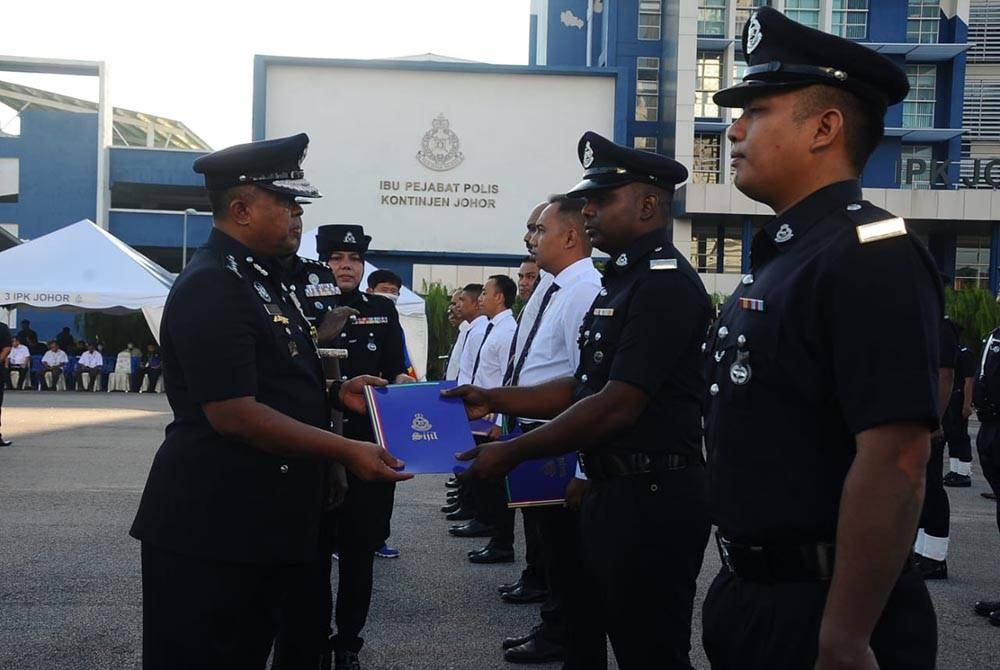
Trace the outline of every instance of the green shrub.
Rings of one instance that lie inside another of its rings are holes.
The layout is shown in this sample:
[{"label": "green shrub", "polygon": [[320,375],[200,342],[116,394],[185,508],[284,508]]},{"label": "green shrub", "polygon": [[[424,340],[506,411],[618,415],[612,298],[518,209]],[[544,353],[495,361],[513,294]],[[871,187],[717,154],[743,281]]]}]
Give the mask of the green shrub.
[{"label": "green shrub", "polygon": [[957,324],[963,328],[960,338],[960,343],[966,345],[978,358],[981,353],[982,340],[995,328],[1000,324],[1000,308],[990,290],[978,288],[970,288],[959,291],[946,289],[946,314]]},{"label": "green shrub", "polygon": [[432,380],[443,379],[446,368],[447,360],[439,357],[449,355],[457,331],[448,323],[447,312],[451,297],[451,290],[436,281],[428,285],[424,281],[420,295],[425,299],[425,310],[428,327],[428,346],[427,379]]}]

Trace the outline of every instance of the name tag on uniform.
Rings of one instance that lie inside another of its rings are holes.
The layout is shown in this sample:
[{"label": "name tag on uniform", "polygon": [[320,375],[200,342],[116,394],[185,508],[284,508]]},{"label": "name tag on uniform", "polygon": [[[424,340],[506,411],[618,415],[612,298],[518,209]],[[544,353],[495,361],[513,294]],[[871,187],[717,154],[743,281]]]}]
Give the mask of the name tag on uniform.
[{"label": "name tag on uniform", "polygon": [[616,311],[612,308],[596,308],[592,311],[594,316],[607,317],[613,316]]},{"label": "name tag on uniform", "polygon": [[765,310],[764,300],[760,299],[744,298],[739,298],[739,304],[741,309],[749,311],[764,312]]},{"label": "name tag on uniform", "polygon": [[304,290],[306,297],[320,297],[340,295],[341,293],[340,289],[335,284],[329,283],[321,283],[319,284],[307,284],[304,288]]},{"label": "name tag on uniform", "polygon": [[678,263],[677,259],[650,259],[649,264],[650,270],[656,271],[661,270],[676,270],[678,267]]},{"label": "name tag on uniform", "polygon": [[352,322],[356,325],[370,325],[389,324],[389,318],[385,316],[376,316],[374,317],[358,317]]},{"label": "name tag on uniform", "polygon": [[283,315],[283,313],[278,305],[271,303],[267,303],[263,306],[269,315],[275,316],[279,316]]}]

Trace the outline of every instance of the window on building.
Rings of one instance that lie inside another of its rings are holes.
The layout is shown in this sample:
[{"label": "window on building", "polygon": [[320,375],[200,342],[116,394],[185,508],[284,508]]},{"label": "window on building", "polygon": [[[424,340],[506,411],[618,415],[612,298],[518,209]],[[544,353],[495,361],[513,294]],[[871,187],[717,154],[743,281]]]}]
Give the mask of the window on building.
[{"label": "window on building", "polygon": [[848,39],[861,40],[867,38],[868,9],[869,0],[833,0],[832,9],[832,33]]},{"label": "window on building", "polygon": [[633,141],[633,147],[635,148],[654,152],[657,151],[657,138],[653,136],[636,136]]},{"label": "window on building", "polygon": [[967,55],[968,63],[996,64],[1000,62],[1000,0],[971,0],[968,27],[968,41],[970,45]]},{"label": "window on building", "polygon": [[934,64],[912,64],[906,66],[906,71],[910,84],[910,90],[903,104],[903,128],[927,128],[934,127],[937,69]]},{"label": "window on building", "polygon": [[739,226],[708,222],[694,222],[692,226],[690,260],[696,271],[703,273],[740,273],[742,269],[742,234]]},{"label": "window on building", "polygon": [[733,70],[733,83],[737,83],[743,80],[744,75],[748,65],[742,57],[738,55],[734,55]]},{"label": "window on building", "polygon": [[907,41],[911,43],[938,43],[940,15],[940,0],[908,0],[907,27]]},{"label": "window on building", "polygon": [[734,15],[734,35],[738,38],[742,35],[742,31],[752,11],[761,6],[770,5],[770,2],[763,2],[759,0],[736,0]]},{"label": "window on building", "polygon": [[786,0],[784,13],[790,18],[804,25],[818,29],[820,24],[820,0]]},{"label": "window on building", "polygon": [[638,57],[636,61],[636,75],[637,79],[636,92],[636,104],[635,121],[658,121],[659,81],[659,58],[653,57]]},{"label": "window on building", "polygon": [[917,189],[930,189],[930,177],[932,173],[933,151],[932,145],[902,144],[899,171],[899,180],[902,188]]},{"label": "window on building", "polygon": [[717,133],[695,133],[694,140],[694,151],[692,177],[693,183],[719,183],[721,179],[721,135]]},{"label": "window on building", "polygon": [[727,0],[699,0],[698,7],[698,35],[709,37],[725,37],[726,23],[726,8]]},{"label": "window on building", "polygon": [[640,0],[639,4],[638,27],[638,39],[643,40],[660,40],[661,36],[661,0]]},{"label": "window on building", "polygon": [[695,117],[721,118],[720,110],[712,99],[712,95],[721,89],[722,63],[723,55],[719,52],[699,52],[697,57],[696,74],[695,107],[694,111]]},{"label": "window on building", "polygon": [[956,289],[971,288],[989,288],[990,244],[990,239],[988,235],[958,235],[956,241],[955,283]]}]

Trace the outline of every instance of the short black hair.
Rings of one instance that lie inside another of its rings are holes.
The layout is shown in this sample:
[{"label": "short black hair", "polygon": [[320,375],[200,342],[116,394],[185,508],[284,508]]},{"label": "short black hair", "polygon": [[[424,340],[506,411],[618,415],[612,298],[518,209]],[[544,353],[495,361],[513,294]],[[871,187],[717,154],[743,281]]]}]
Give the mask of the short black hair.
[{"label": "short black hair", "polygon": [[807,87],[801,90],[796,106],[795,115],[797,120],[803,120],[832,107],[840,110],[844,118],[844,130],[846,147],[849,161],[859,174],[880,142],[884,132],[883,116],[861,98],[843,89],[820,84]]},{"label": "short black hair", "polygon": [[483,289],[483,285],[476,283],[470,283],[463,287],[462,291],[474,294],[477,296],[482,293]]},{"label": "short black hair", "polygon": [[530,256],[524,256],[520,262],[520,264],[527,263],[537,264],[537,260],[534,258]]},{"label": "short black hair", "polygon": [[214,219],[221,219],[225,217],[232,201],[238,197],[248,197],[248,192],[252,192],[252,188],[245,185],[241,185],[221,190],[209,190],[208,195],[212,214]]},{"label": "short black hair", "polygon": [[506,275],[498,274],[489,276],[489,279],[494,281],[496,285],[503,295],[505,306],[509,308],[513,305],[517,294],[517,286],[513,279]]},{"label": "short black hair", "polygon": [[549,196],[548,201],[551,204],[558,204],[558,209],[559,213],[574,212],[580,213],[586,204],[586,200],[582,198],[572,197],[565,194],[553,194]]},{"label": "short black hair", "polygon": [[394,285],[398,289],[402,289],[402,280],[399,275],[389,270],[384,269],[380,269],[372,272],[368,277],[367,282],[368,288],[374,289],[379,283],[389,283]]}]

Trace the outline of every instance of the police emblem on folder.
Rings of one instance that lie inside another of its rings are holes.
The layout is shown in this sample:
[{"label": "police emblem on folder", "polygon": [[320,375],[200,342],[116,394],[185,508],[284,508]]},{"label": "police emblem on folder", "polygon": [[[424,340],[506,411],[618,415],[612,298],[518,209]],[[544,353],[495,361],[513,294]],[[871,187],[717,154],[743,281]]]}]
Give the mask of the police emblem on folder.
[{"label": "police emblem on folder", "polygon": [[406,463],[405,471],[413,473],[452,473],[459,462],[455,460],[455,454],[475,447],[463,402],[456,398],[444,398],[440,396],[441,389],[454,387],[455,381],[391,385],[386,387],[364,387],[365,397],[377,442]]},{"label": "police emblem on folder", "polygon": [[565,498],[565,491],[576,471],[576,453],[572,452],[557,457],[531,460],[521,463],[508,474],[506,484],[509,508],[558,505],[563,505]]}]

